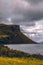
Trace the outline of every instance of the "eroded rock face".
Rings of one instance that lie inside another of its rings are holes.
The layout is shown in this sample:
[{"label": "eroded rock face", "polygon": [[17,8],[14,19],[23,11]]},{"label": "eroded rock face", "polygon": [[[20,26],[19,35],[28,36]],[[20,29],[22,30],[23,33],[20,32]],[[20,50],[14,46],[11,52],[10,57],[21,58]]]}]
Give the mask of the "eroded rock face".
[{"label": "eroded rock face", "polygon": [[20,32],[20,26],[18,25],[6,25],[2,24],[4,25],[0,24],[0,30],[10,30],[8,31],[12,30],[14,32]]}]

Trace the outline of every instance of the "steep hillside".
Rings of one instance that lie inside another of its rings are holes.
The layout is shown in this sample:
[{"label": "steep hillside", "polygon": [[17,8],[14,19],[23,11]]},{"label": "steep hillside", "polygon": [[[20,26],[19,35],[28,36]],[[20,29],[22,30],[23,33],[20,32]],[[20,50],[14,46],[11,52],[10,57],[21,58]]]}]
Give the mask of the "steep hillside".
[{"label": "steep hillside", "polygon": [[27,44],[25,43],[30,44],[28,43],[32,44],[30,43],[37,43],[33,41],[24,35],[20,30],[20,29],[19,25],[10,25],[0,24],[0,44]]}]

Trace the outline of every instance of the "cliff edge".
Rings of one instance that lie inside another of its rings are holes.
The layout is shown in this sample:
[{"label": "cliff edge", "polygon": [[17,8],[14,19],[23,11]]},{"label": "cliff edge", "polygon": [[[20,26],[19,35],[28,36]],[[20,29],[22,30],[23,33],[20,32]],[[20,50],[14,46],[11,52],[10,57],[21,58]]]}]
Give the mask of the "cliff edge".
[{"label": "cliff edge", "polygon": [[32,43],[36,44],[37,43],[33,41],[24,35],[20,30],[20,26],[18,25],[10,25],[0,24],[0,44],[32,44]]}]

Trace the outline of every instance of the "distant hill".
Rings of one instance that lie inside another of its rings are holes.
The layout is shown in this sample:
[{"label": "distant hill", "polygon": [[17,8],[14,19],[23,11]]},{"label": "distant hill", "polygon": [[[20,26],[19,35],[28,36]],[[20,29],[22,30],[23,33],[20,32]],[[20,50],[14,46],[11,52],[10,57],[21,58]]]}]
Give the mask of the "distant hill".
[{"label": "distant hill", "polygon": [[0,44],[30,44],[35,43],[33,44],[37,43],[33,41],[24,35],[20,30],[20,26],[18,25],[10,25],[0,24]]},{"label": "distant hill", "polygon": [[40,44],[43,44],[43,42],[40,42]]}]

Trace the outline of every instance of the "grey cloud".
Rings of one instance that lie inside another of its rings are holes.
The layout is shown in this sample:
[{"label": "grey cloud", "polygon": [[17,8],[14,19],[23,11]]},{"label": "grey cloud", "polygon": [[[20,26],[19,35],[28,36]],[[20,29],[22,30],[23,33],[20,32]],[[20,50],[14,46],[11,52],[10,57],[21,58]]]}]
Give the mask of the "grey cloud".
[{"label": "grey cloud", "polygon": [[[43,0],[16,0],[16,1],[15,0],[0,0],[0,22],[2,22],[2,21],[6,21],[7,18],[11,18],[12,19],[12,23],[19,23],[22,24],[24,22],[26,23],[26,22],[28,23],[28,22],[31,22],[31,24],[29,23],[28,25],[32,26],[31,25],[35,25],[35,23],[33,22],[35,20],[43,19],[43,8],[42,5],[43,5]],[[37,3],[37,4],[34,4],[34,3]],[[31,4],[32,2],[33,4]],[[32,22],[31,22],[32,21]]]},{"label": "grey cloud", "polygon": [[32,3],[36,3],[43,2],[43,0],[25,0]]},{"label": "grey cloud", "polygon": [[[7,23],[10,24],[10,23],[18,24],[21,25],[24,28],[23,26],[25,26],[25,29],[26,27],[30,27],[30,26],[32,27],[33,26],[33,29],[35,27],[35,24],[36,24],[36,20],[38,23],[39,21],[41,22],[40,20],[42,19],[42,22],[43,22],[43,0],[0,0],[0,23]],[[11,18],[11,21],[8,20],[8,18]],[[39,38],[35,37],[35,39],[37,39],[38,40]],[[22,29],[23,32],[26,32]],[[39,24],[36,26],[37,27]],[[26,34],[28,34],[26,33]],[[39,21],[38,20],[39,20]],[[42,24],[42,23],[41,24]],[[41,39],[42,39],[42,38]]]}]

